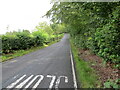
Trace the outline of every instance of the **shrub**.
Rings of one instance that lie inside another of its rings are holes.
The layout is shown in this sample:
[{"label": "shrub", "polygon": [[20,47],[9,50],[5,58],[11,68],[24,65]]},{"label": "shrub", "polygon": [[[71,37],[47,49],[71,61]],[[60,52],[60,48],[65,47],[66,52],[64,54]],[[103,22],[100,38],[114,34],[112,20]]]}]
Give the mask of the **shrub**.
[{"label": "shrub", "polygon": [[12,53],[17,50],[23,50],[28,49],[34,46],[40,46],[38,45],[42,46],[46,39],[47,38],[43,35],[39,33],[37,33],[37,35],[28,34],[28,31],[27,33],[25,32],[19,32],[13,35],[3,35],[2,38],[2,52],[5,53]]}]

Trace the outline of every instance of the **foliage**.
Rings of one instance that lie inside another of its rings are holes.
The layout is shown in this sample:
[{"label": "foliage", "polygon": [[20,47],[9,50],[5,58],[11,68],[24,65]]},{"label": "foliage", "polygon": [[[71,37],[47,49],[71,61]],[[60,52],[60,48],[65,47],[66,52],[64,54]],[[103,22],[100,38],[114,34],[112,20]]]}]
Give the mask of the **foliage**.
[{"label": "foliage", "polygon": [[[7,61],[7,60],[15,58],[19,56],[22,56],[29,53],[37,50],[40,49],[44,48],[51,45],[52,44],[57,42],[57,40],[55,41],[53,41],[46,45],[46,44],[42,46],[39,46],[33,47],[27,50],[22,50],[14,51],[14,53],[5,54],[3,53],[2,57],[2,61],[0,61],[1,62]],[[59,41],[61,39],[60,37]]]},{"label": "foliage", "polygon": [[120,64],[120,52],[119,54],[120,48],[120,2],[88,2],[90,3],[84,2],[61,2],[57,1],[59,2],[53,2],[53,6],[52,9],[47,12],[46,16],[52,18],[53,23],[61,23],[66,25],[67,29],[67,31],[69,31],[71,35],[74,39],[74,42],[77,47],[80,47],[84,49],[89,49],[95,53],[96,54],[102,57],[105,61],[113,63],[119,68]]},{"label": "foliage", "polygon": [[57,34],[55,35],[65,32],[65,25],[63,24],[57,24],[53,23],[55,24],[51,24],[51,25],[52,30],[53,28],[54,34]]},{"label": "foliage", "polygon": [[35,45],[34,38],[30,36],[30,35],[25,32],[20,32],[18,33],[15,35],[16,34],[12,35],[3,35],[2,38],[2,49],[3,53],[12,53],[17,50],[23,50],[28,49]]},{"label": "foliage", "polygon": [[[59,2],[59,0],[56,2],[53,1],[53,7],[47,12],[46,16],[51,18],[51,20],[53,23],[64,24],[66,28],[66,29],[70,34],[72,38],[74,38],[73,42],[75,46],[79,47],[77,48],[89,49],[94,53],[98,55],[103,58],[104,61],[102,62],[109,62],[117,68],[120,69],[120,2]],[[114,83],[111,82],[104,83],[106,84],[104,85],[109,85],[109,86]]]},{"label": "foliage", "polygon": [[116,79],[114,83],[112,80],[108,80],[108,81],[104,83],[104,88],[116,88],[116,89],[120,88],[120,85],[117,84],[120,82],[120,79],[117,79],[117,81]]},{"label": "foliage", "polygon": [[[56,29],[60,27],[58,27],[54,30],[55,29],[51,29],[53,28],[45,22],[42,22],[41,24],[40,22],[38,26],[36,26],[35,31],[34,31],[31,33],[27,30],[20,31],[16,32],[17,31],[12,32],[8,32],[4,35],[0,36],[2,37],[2,52],[6,54],[8,53],[12,53],[18,50],[24,50],[29,49],[36,46],[43,46],[43,45],[59,39],[62,35],[63,37],[62,31],[60,35],[60,33],[57,34],[55,33],[60,31]],[[62,25],[58,25],[56,26],[61,26],[62,28]]]},{"label": "foliage", "polygon": [[80,59],[78,53],[79,50],[78,49],[73,43],[74,39],[71,38],[70,40],[71,42],[71,46],[74,58],[75,62],[76,74],[77,72],[77,78],[80,84],[80,88],[99,88],[100,86],[100,81],[99,83],[98,78],[94,71],[90,66],[88,62],[84,62],[86,61]]}]

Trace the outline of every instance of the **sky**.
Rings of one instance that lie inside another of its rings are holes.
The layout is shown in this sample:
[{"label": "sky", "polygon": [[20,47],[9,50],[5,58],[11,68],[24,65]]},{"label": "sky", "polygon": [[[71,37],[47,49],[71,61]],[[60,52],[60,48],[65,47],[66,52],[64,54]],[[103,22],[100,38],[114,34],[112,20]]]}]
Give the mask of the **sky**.
[{"label": "sky", "polygon": [[46,12],[52,7],[52,3],[51,5],[50,2],[52,0],[0,0],[0,34],[5,34],[7,32],[14,31],[12,30],[17,31],[19,29],[26,29],[31,31],[35,29],[35,26],[37,26],[39,22],[47,21],[49,24],[49,19],[45,18],[41,18],[42,16],[46,14]]}]

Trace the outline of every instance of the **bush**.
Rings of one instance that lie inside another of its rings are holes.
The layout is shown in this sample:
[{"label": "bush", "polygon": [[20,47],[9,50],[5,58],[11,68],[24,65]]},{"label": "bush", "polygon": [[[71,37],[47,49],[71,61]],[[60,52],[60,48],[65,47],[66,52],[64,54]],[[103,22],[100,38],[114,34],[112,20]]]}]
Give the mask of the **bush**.
[{"label": "bush", "polygon": [[12,53],[17,50],[23,50],[28,49],[34,46],[42,46],[46,39],[46,37],[45,36],[40,34],[41,33],[37,33],[37,35],[27,34],[29,33],[24,32],[20,32],[18,33],[17,33],[13,35],[3,35],[2,38],[2,52],[5,53]]},{"label": "bush", "polygon": [[98,28],[96,32],[95,33],[95,37],[94,42],[96,42],[96,46],[93,47],[97,47],[93,49],[98,52],[97,53],[97,54],[102,57],[107,61],[109,61],[113,63],[120,63],[119,59],[120,60],[119,56],[120,56],[119,50],[120,52],[120,42],[118,42],[119,40],[119,34],[116,29],[115,27],[110,24],[105,25],[103,28]]},{"label": "bush", "polygon": [[46,23],[44,28],[39,27],[38,30],[31,33],[27,30],[23,30],[22,32],[14,32],[16,31],[12,32],[7,32],[6,35],[2,35],[0,36],[2,39],[2,53],[6,53],[5,54],[9,53],[13,53],[15,51],[20,50],[24,50],[28,49],[32,47],[39,46],[43,46],[41,45],[46,44],[59,39],[59,38],[63,36],[63,34],[61,34],[53,35],[53,30],[49,27],[51,26],[47,26]]}]

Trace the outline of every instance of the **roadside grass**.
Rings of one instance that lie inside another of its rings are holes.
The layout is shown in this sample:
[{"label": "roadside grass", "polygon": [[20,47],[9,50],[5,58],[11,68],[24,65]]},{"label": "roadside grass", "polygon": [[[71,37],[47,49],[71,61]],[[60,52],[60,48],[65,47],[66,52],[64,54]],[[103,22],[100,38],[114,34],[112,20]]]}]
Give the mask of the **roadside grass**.
[{"label": "roadside grass", "polygon": [[74,59],[75,63],[75,67],[77,76],[78,84],[80,88],[99,88],[100,86],[100,81],[99,83],[98,78],[94,70],[90,67],[90,63],[89,62],[85,62],[83,59],[82,61],[78,55],[78,51],[77,47],[73,45],[73,41],[74,40],[70,39],[71,47]]},{"label": "roadside grass", "polygon": [[50,43],[42,45],[44,46],[32,47],[31,49],[25,50],[20,50],[13,53],[8,54],[4,54],[0,57],[0,59],[1,57],[0,62],[3,62],[17,57],[22,56],[31,52],[33,52],[40,49],[47,47],[61,40],[55,40],[57,41],[53,41]]}]

